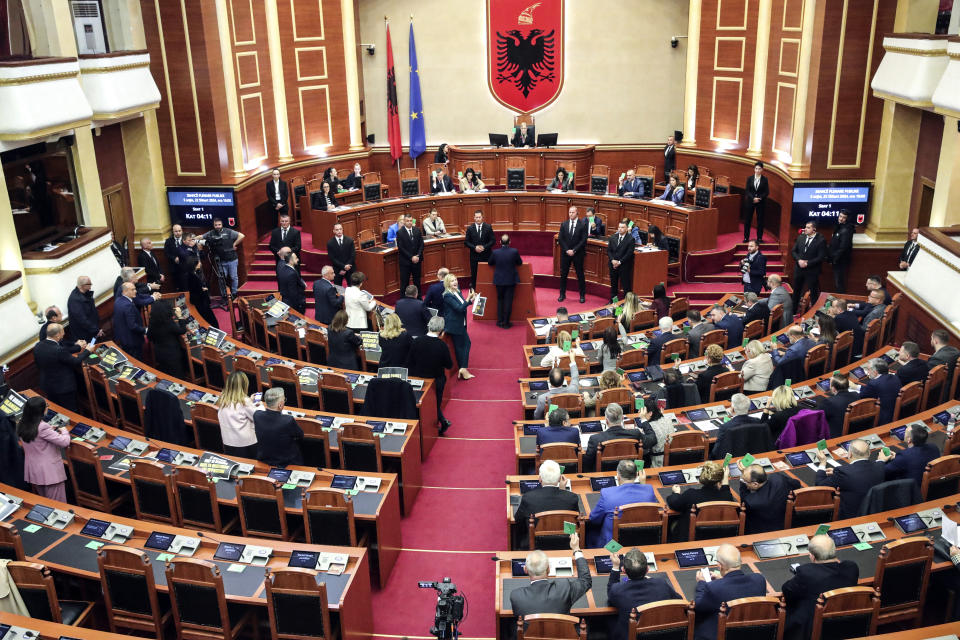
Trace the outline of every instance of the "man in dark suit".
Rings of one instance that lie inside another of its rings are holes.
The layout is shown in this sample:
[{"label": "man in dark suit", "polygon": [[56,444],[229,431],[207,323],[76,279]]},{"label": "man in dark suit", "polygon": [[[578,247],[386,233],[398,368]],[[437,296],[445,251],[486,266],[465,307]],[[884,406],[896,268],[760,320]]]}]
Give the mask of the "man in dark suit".
[{"label": "man in dark suit", "polygon": [[928,372],[927,364],[923,360],[919,359],[920,351],[919,346],[916,342],[905,341],[901,346],[897,359],[901,364],[896,374],[900,381],[902,386],[915,381],[922,381],[926,380]]},{"label": "man in dark suit", "polygon": [[530,584],[513,590],[510,594],[510,607],[515,616],[524,616],[540,613],[550,613],[568,615],[574,603],[590,589],[592,581],[588,563],[579,547],[579,536],[573,533],[570,537],[570,544],[576,567],[577,577],[548,579],[549,562],[545,553],[539,550],[530,552],[526,559],[526,571],[530,579]]},{"label": "man in dark suit", "polygon": [[263,400],[266,410],[254,412],[254,425],[258,446],[257,459],[274,467],[285,467],[289,465],[303,465],[303,459],[300,445],[305,435],[293,417],[282,413],[285,403],[285,391],[278,387],[272,387],[263,393]]},{"label": "man in dark suit", "polygon": [[551,460],[545,460],[538,470],[541,486],[523,493],[515,515],[515,521],[521,532],[527,532],[527,523],[530,516],[546,511],[564,510],[569,511],[579,511],[580,500],[578,495],[566,489],[566,482],[557,463]]},{"label": "man in dark suit", "polygon": [[497,327],[508,329],[513,325],[510,321],[516,285],[520,282],[517,267],[522,263],[522,259],[517,249],[510,246],[510,237],[504,233],[501,238],[501,247],[493,251],[488,260],[488,264],[494,267],[493,282],[496,288],[497,296]]},{"label": "man in dark suit", "polygon": [[744,294],[744,303],[742,305],[746,312],[742,319],[744,326],[756,320],[761,320],[764,328],[763,335],[767,333],[766,329],[770,314],[770,310],[767,304],[759,302],[758,294],[752,291],[749,291]]},{"label": "man in dark suit", "polygon": [[585,215],[588,225],[588,233],[589,237],[601,238],[606,236],[606,230],[605,225],[602,219],[596,215],[594,207],[587,207]]},{"label": "man in dark suit", "polygon": [[267,201],[272,209],[276,212],[278,216],[288,212],[288,197],[289,195],[287,182],[280,179],[280,172],[277,168],[272,171],[272,179],[266,183],[266,193]]},{"label": "man in dark suit", "polygon": [[858,393],[849,390],[849,381],[847,377],[842,374],[831,376],[830,386],[827,396],[817,398],[817,408],[823,411],[829,425],[831,438],[842,436],[843,425],[846,409],[851,403],[860,399]]},{"label": "man in dark suit", "polygon": [[408,371],[410,376],[433,379],[436,386],[437,417],[441,427],[438,435],[444,435],[451,425],[450,421],[444,417],[442,410],[443,391],[446,381],[446,370],[453,368],[453,362],[448,345],[442,338],[445,322],[443,316],[433,316],[428,322],[427,327],[428,331],[426,335],[414,340],[408,355]]},{"label": "man in dark suit", "polygon": [[82,361],[88,354],[86,341],[80,339],[77,344],[81,350],[78,355],[73,355],[61,342],[64,336],[63,326],[52,322],[47,328],[47,337],[36,344],[33,350],[35,363],[40,379],[40,387],[45,397],[50,401],[72,411],[77,411],[77,391],[76,373],[82,367]]},{"label": "man in dark suit", "polygon": [[356,251],[353,239],[344,235],[342,225],[338,223],[333,226],[334,237],[327,242],[327,253],[335,271],[334,284],[342,285],[344,278],[349,285],[350,277],[353,273],[356,261]]},{"label": "man in dark suit", "polygon": [[560,256],[560,287],[558,301],[564,301],[567,281],[571,264],[573,264],[577,278],[579,295],[581,303],[585,301],[585,280],[584,263],[588,224],[587,220],[578,218],[578,211],[576,206],[571,206],[568,211],[568,220],[561,225],[558,236],[558,243],[561,251]]},{"label": "man in dark suit", "polygon": [[829,486],[837,488],[840,494],[840,502],[838,519],[852,518],[858,515],[862,503],[870,488],[885,481],[885,469],[883,463],[871,461],[869,443],[861,438],[852,441],[848,449],[849,463],[835,468],[828,468],[826,461],[826,450],[817,450],[818,468],[816,478],[816,486]]},{"label": "man in dark suit", "polygon": [[699,311],[692,309],[687,312],[687,320],[691,327],[686,336],[690,346],[690,353],[691,357],[695,356],[699,354],[701,337],[707,332],[716,328],[706,319],[704,319]]},{"label": "man in dark suit", "polygon": [[620,575],[621,559],[620,554],[610,554],[612,567],[607,584],[607,593],[608,605],[617,609],[618,613],[616,621],[611,621],[608,636],[612,640],[627,640],[629,617],[632,610],[643,605],[662,600],[683,599],[671,586],[669,580],[661,576],[654,578],[647,576],[648,566],[646,556],[641,550],[634,548],[623,556],[623,568],[629,580],[623,582]]},{"label": "man in dark suit", "polygon": [[597,455],[600,444],[608,440],[617,439],[633,439],[641,443],[645,451],[651,450],[656,443],[656,435],[649,426],[647,431],[643,432],[635,428],[625,428],[623,424],[623,408],[618,404],[609,404],[604,413],[605,429],[601,432],[592,434],[588,440],[586,451],[583,455],[583,469],[593,471],[595,468]]},{"label": "man in dark suit", "polygon": [[362,185],[362,177],[363,175],[360,163],[355,163],[353,170],[349,175],[342,179],[341,179],[340,183],[346,190],[355,189],[359,189]]},{"label": "man in dark suit", "polygon": [[296,269],[299,260],[297,254],[292,252],[285,255],[284,263],[277,268],[278,289],[283,301],[293,309],[302,314],[306,312],[306,285]]},{"label": "man in dark suit", "polygon": [[396,243],[398,251],[398,266],[401,290],[405,290],[408,283],[412,279],[412,283],[419,291],[421,284],[421,276],[424,247],[424,241],[420,230],[413,225],[414,219],[409,213],[404,216],[404,227],[397,232]]},{"label": "man in dark suit", "polygon": [[154,300],[159,298],[159,294],[155,294],[161,285],[147,282],[141,283],[137,282],[137,271],[134,267],[126,266],[121,268],[120,274],[114,282],[114,298],[121,296],[121,286],[125,283],[132,283],[135,288],[135,294],[134,303],[139,307],[149,306]]},{"label": "man in dark suit", "polygon": [[762,175],[764,166],[761,161],[757,161],[754,166],[754,173],[746,180],[743,203],[744,213],[744,243],[749,240],[753,217],[756,213],[757,225],[757,233],[756,238],[758,242],[762,241],[764,229],[765,205],[769,192],[768,179]]},{"label": "man in dark suit", "polygon": [[449,176],[446,175],[444,168],[441,165],[436,171],[435,175],[431,176],[431,194],[444,193],[451,193],[455,192],[453,184]]},{"label": "man in dark suit", "polygon": [[836,292],[846,293],[846,287],[847,273],[851,259],[855,229],[854,225],[849,219],[848,211],[841,210],[838,215],[838,223],[832,234],[828,249],[829,260],[833,267],[833,274]]},{"label": "man in dark suit", "polygon": [[811,562],[798,565],[794,577],[782,585],[781,591],[784,597],[786,606],[786,620],[784,637],[790,640],[811,638],[811,627],[817,601],[821,593],[836,589],[857,586],[859,578],[859,566],[851,560],[837,561],[834,541],[827,535],[817,535],[810,539],[808,550]]},{"label": "man in dark suit", "polygon": [[880,403],[878,426],[885,425],[892,421],[896,401],[902,385],[898,377],[894,374],[890,374],[887,362],[881,358],[874,358],[862,366],[870,379],[860,387],[859,394],[860,398],[877,398]]},{"label": "man in dark suit", "polygon": [[728,412],[731,416],[730,420],[722,423],[717,432],[716,441],[711,450],[711,459],[722,459],[731,449],[731,432],[739,427],[761,424],[760,420],[749,415],[751,401],[747,396],[741,393],[732,395]]},{"label": "man in dark suit", "polygon": [[299,230],[291,226],[291,220],[289,214],[284,213],[279,216],[279,226],[272,231],[269,246],[277,261],[280,261],[278,253],[282,247],[289,247],[293,253],[300,254],[301,250],[301,235]]},{"label": "man in dark suit", "polygon": [[124,282],[121,287],[121,296],[115,299],[114,305],[113,320],[114,339],[121,348],[132,357],[138,359],[143,359],[143,346],[146,330],[143,324],[141,313],[134,303],[136,292],[134,284],[130,282]]},{"label": "man in dark suit", "polygon": [[620,460],[617,466],[617,486],[602,488],[600,498],[591,511],[588,521],[588,546],[594,548],[604,547],[613,538],[613,511],[626,504],[658,502],[652,486],[644,484],[645,474],[637,468],[637,464],[631,460]]},{"label": "man in dark suit", "polygon": [[[46,322],[42,325],[38,334],[38,340],[42,341],[47,339],[48,335],[48,330],[51,325],[56,324],[63,326],[63,321],[62,312],[59,307],[54,305],[49,307],[44,311],[44,315]],[[65,332],[60,344],[71,353],[78,353],[82,348]]]},{"label": "man in dark suit", "polygon": [[918,424],[912,424],[907,427],[904,436],[904,442],[908,444],[906,449],[898,453],[893,451],[887,456],[881,451],[878,456],[878,460],[885,464],[885,480],[891,480],[904,478],[913,479],[917,484],[917,488],[921,487],[923,475],[927,464],[942,455],[939,448],[932,443],[928,442],[929,431],[926,427]]},{"label": "man in dark suit", "polygon": [[834,300],[826,310],[826,313],[834,318],[838,333],[846,331],[856,332],[860,325],[860,321],[854,312],[847,309],[847,299],[839,298]]},{"label": "man in dark suit", "polygon": [[[947,375],[947,380],[952,380],[955,368],[960,357],[960,350],[949,344],[949,333],[943,329],[937,329],[932,332],[930,342],[932,348],[934,352],[927,361],[928,368],[931,369],[942,364],[946,365]],[[949,393],[949,385],[944,385],[944,392],[942,398],[945,399]]]},{"label": "man in dark suit", "polygon": [[470,251],[470,264],[471,272],[470,289],[476,289],[477,283],[478,262],[489,260],[495,240],[493,230],[491,225],[483,221],[483,211],[477,210],[474,214],[474,223],[465,229],[465,244]]},{"label": "man in dark suit", "polygon": [[809,289],[811,304],[815,304],[820,292],[819,281],[823,261],[826,257],[826,244],[823,238],[817,231],[816,222],[807,222],[804,229],[804,234],[797,239],[792,251],[792,256],[795,262],[793,285],[794,289],[792,299],[794,310],[799,309],[799,302],[805,289]]},{"label": "man in dark suit", "polygon": [[786,505],[789,494],[802,486],[800,482],[784,473],[766,473],[761,465],[753,464],[743,470],[740,485],[741,499],[746,508],[745,535],[781,530],[784,526]]},{"label": "man in dark suit", "polygon": [[715,329],[722,329],[727,331],[727,343],[725,348],[733,348],[741,345],[743,336],[743,320],[737,316],[727,313],[727,309],[722,305],[714,305],[710,312],[710,315]]},{"label": "man in dark suit", "polygon": [[696,617],[695,640],[717,640],[718,615],[722,603],[745,597],[765,596],[767,586],[765,578],[758,573],[745,574],[741,569],[741,558],[737,548],[729,544],[722,544],[715,554],[720,571],[710,571],[712,579],[708,582],[704,580],[702,573],[698,571],[694,602]]},{"label": "man in dark suit", "polygon": [[611,301],[620,296],[621,286],[625,298],[626,293],[632,290],[632,273],[634,261],[634,254],[635,242],[633,237],[627,230],[627,224],[621,221],[618,225],[617,232],[610,237],[608,244],[609,269],[611,285],[611,291],[610,295]]},{"label": "man in dark suit", "polygon": [[156,258],[152,253],[152,240],[148,238],[142,238],[140,241],[140,249],[137,255],[137,264],[145,270],[147,282],[161,285],[165,279],[161,273],[159,264]]},{"label": "man in dark suit", "polygon": [[338,293],[333,283],[334,273],[333,267],[326,265],[321,270],[321,277],[314,282],[313,287],[315,310],[315,317],[318,322],[329,325],[336,312],[343,307],[344,300],[342,295]]},{"label": "man in dark suit", "polygon": [[71,329],[71,333],[75,339],[87,341],[102,337],[104,333],[99,327],[99,317],[92,288],[92,282],[89,276],[82,275],[77,277],[77,285],[68,297],[68,313]]},{"label": "man in dark suit", "polygon": [[645,195],[644,182],[635,177],[635,173],[632,168],[625,173],[625,178],[621,180],[618,186],[618,193],[621,197],[636,198],[641,198]]},{"label": "man in dark suit", "polygon": [[745,292],[751,291],[757,294],[761,292],[765,284],[767,259],[759,250],[758,242],[754,240],[748,241],[747,255],[740,261],[740,268],[742,275],[742,281]]},{"label": "man in dark suit", "polygon": [[771,358],[777,367],[794,360],[804,360],[810,349],[816,346],[816,342],[806,336],[803,325],[793,325],[788,329],[787,334],[789,345],[786,349],[781,352],[781,347],[777,347],[771,354]]},{"label": "man in dark suit", "polygon": [[673,322],[670,317],[661,317],[658,322],[659,335],[655,336],[647,347],[648,363],[658,365],[661,363],[661,355],[663,347],[666,343],[679,337],[672,334]]},{"label": "man in dark suit", "polygon": [[536,147],[535,128],[533,127],[528,127],[527,122],[521,122],[519,128],[516,128],[511,142],[512,146],[517,147]]},{"label": "man in dark suit", "polygon": [[567,442],[580,446],[580,430],[571,426],[568,412],[564,409],[558,408],[552,411],[548,417],[548,425],[537,430],[536,441],[538,448],[540,445],[560,442]]},{"label": "man in dark suit", "polygon": [[183,231],[181,225],[175,223],[171,229],[171,236],[166,239],[164,243],[164,251],[167,261],[167,266],[168,272],[172,277],[177,291],[187,291],[186,272],[181,263],[181,249],[183,242]]},{"label": "man in dark suit", "polygon": [[423,301],[427,307],[440,311],[443,309],[444,278],[449,274],[449,269],[442,267],[437,271],[437,281],[429,286]]},{"label": "man in dark suit", "polygon": [[416,286],[410,284],[404,291],[404,297],[398,300],[395,305],[395,311],[407,332],[414,338],[424,336],[427,332],[427,326],[430,319],[432,317],[424,302],[418,298],[418,290]]},{"label": "man in dark suit", "polygon": [[669,135],[667,138],[667,142],[664,148],[664,179],[669,182],[669,177],[676,167],[676,145],[674,135]]},{"label": "man in dark suit", "polygon": [[899,259],[899,268],[906,271],[911,266],[919,251],[919,246],[918,242],[919,228],[913,228],[910,233],[909,238],[905,243]]}]

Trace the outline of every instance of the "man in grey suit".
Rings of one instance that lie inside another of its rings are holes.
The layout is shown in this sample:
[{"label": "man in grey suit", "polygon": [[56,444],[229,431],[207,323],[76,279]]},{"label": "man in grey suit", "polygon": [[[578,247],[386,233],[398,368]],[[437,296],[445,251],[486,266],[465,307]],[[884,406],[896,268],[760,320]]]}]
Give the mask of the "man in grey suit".
[{"label": "man in grey suit", "polygon": [[564,374],[561,369],[554,367],[548,375],[548,390],[539,396],[534,414],[534,419],[538,420],[542,420],[550,403],[550,399],[553,395],[567,393],[580,393],[578,369],[574,358],[571,358],[570,367],[570,383],[564,386]]},{"label": "man in grey suit", "polygon": [[545,613],[569,615],[573,604],[591,588],[592,580],[588,564],[580,548],[578,535],[575,533],[570,536],[570,547],[573,552],[577,573],[577,578],[548,579],[549,565],[548,557],[543,551],[537,550],[527,555],[525,566],[531,583],[510,592],[510,603],[513,614],[518,616]]},{"label": "man in grey suit", "polygon": [[715,328],[709,321],[704,320],[700,312],[696,310],[689,310],[687,313],[687,319],[691,328],[687,334],[687,338],[689,343],[691,356],[694,356],[699,353],[700,342],[703,335],[707,332]]},{"label": "man in grey suit", "polygon": [[864,315],[861,321],[861,329],[866,330],[872,320],[882,318],[886,306],[883,301],[886,293],[884,288],[872,290],[868,296],[867,305],[868,310]]},{"label": "man in grey suit", "polygon": [[794,311],[791,295],[782,284],[780,276],[776,274],[772,274],[767,277],[767,282],[768,286],[771,290],[770,296],[767,300],[767,304],[771,311],[778,304],[783,304],[783,315],[780,327],[772,328],[776,330],[783,328],[792,323],[793,319]]},{"label": "man in grey suit", "polygon": [[[927,364],[930,369],[941,364],[945,364],[947,369],[947,381],[951,380],[955,370],[960,352],[957,348],[949,344],[949,333],[943,329],[937,329],[931,333],[930,342],[934,352],[927,361]],[[944,398],[949,392],[949,384],[944,384]]]}]

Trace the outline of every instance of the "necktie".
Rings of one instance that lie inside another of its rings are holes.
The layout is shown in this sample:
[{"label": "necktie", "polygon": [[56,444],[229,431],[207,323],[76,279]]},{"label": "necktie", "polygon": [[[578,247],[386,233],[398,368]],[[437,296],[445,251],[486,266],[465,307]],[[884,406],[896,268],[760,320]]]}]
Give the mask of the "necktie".
[{"label": "necktie", "polygon": [[805,251],[808,250],[812,239],[809,235],[806,240],[805,249]]},{"label": "necktie", "polygon": [[755,178],[755,190],[758,189],[759,185],[759,178]]},{"label": "necktie", "polygon": [[570,223],[570,232],[571,236],[574,232],[575,224],[572,220]]},{"label": "necktie", "polygon": [[476,224],[476,228],[478,236],[480,235],[481,231],[481,226],[478,222],[478,224]]},{"label": "necktie", "polygon": [[284,241],[287,230],[287,229],[283,228],[281,234],[281,240]]},{"label": "necktie", "polygon": [[342,237],[339,237],[338,240],[338,244],[341,248],[342,246]]}]

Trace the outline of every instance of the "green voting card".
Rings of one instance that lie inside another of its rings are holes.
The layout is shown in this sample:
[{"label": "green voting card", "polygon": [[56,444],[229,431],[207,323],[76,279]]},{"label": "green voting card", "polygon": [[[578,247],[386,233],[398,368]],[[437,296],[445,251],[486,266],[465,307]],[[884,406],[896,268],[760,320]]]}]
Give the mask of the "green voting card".
[{"label": "green voting card", "polygon": [[573,340],[576,340],[579,336],[579,329],[575,329],[571,331],[571,336]]},{"label": "green voting card", "polygon": [[745,348],[749,342],[749,338],[744,338],[742,342],[742,347],[744,347]]},{"label": "green voting card", "polygon": [[575,523],[564,521],[563,525],[564,529],[564,535],[572,535],[577,533],[577,527]]},{"label": "green voting card", "polygon": [[558,464],[561,474],[563,473],[565,469],[565,465],[561,464]]},{"label": "green voting card", "polygon": [[858,551],[863,551],[870,550],[873,548],[871,544],[866,542],[858,542],[852,546]]},{"label": "green voting card", "polygon": [[616,371],[617,374],[621,376],[622,376],[625,374],[625,370],[624,370],[621,368],[617,368]]},{"label": "green voting card", "polygon": [[749,466],[755,462],[755,458],[752,454],[748,453],[742,458],[742,463],[744,467]]},{"label": "green voting card", "polygon": [[637,411],[639,411],[643,410],[645,406],[645,402],[643,396],[639,396],[635,398],[635,407]]},{"label": "green voting card", "polygon": [[168,561],[174,557],[174,554],[170,553],[160,553],[157,557],[157,561],[161,562],[165,562]]},{"label": "green voting card", "polygon": [[35,524],[31,524],[24,527],[23,531],[27,533],[34,533],[40,530],[41,529],[40,525]]},{"label": "green voting card", "polygon": [[724,463],[723,463],[725,467],[730,464],[731,461],[733,456],[732,453],[727,453],[724,459]]},{"label": "green voting card", "polygon": [[547,413],[548,415],[557,409],[558,409],[558,406],[554,404],[550,404]]},{"label": "green voting card", "polygon": [[234,564],[229,565],[227,569],[228,572],[232,572],[239,573],[243,572],[245,569],[245,565],[237,563],[232,563]]},{"label": "green voting card", "polygon": [[785,386],[790,387],[792,383],[792,379],[786,379],[785,382]]},{"label": "green voting card", "polygon": [[568,340],[563,343],[562,348],[565,351],[570,351],[571,347],[571,341]]},{"label": "green voting card", "polygon": [[881,450],[884,456],[889,456],[891,455],[891,451],[888,447],[884,446]]},{"label": "green voting card", "polygon": [[830,526],[826,524],[821,524],[817,529],[814,535],[816,536],[819,535],[826,535],[830,529]]},{"label": "green voting card", "polygon": [[615,540],[611,540],[603,547],[611,553],[617,553],[624,547]]},{"label": "green voting card", "polygon": [[643,459],[635,459],[634,462],[636,466],[638,472],[643,470],[645,465],[645,463]]},{"label": "green voting card", "polygon": [[612,304],[616,305],[618,302],[618,296],[614,296],[612,299]]},{"label": "green voting card", "polygon": [[817,449],[821,451],[826,450],[827,448],[827,443],[825,439],[820,439],[816,444]]},{"label": "green voting card", "polygon": [[287,484],[283,484],[281,488],[284,490],[292,490],[297,488],[297,484],[285,483]]},{"label": "green voting card", "polygon": [[85,546],[86,548],[94,550],[98,550],[100,547],[104,546],[104,542],[93,541],[89,541]]}]

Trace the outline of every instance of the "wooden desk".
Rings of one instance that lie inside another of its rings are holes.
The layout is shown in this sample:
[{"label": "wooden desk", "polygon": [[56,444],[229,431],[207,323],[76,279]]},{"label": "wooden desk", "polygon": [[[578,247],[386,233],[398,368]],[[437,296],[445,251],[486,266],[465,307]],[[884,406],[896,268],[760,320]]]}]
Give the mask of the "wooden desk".
[{"label": "wooden desk", "polygon": [[[652,296],[653,287],[659,284],[666,284],[667,280],[669,254],[666,250],[644,251],[638,248],[634,254],[634,261],[631,290],[641,296]],[[608,240],[591,238],[587,242],[585,249],[584,265],[585,279],[589,282],[606,286],[610,285],[608,246]],[[553,275],[560,277],[561,253],[559,244],[555,241],[553,247]],[[575,278],[575,270],[571,269],[569,277]]]},{"label": "wooden desk", "polygon": [[[385,469],[389,472],[401,476],[401,498],[405,513],[409,512],[421,485],[420,427],[416,422],[396,420],[410,424],[404,436],[389,436],[381,442]],[[163,380],[181,383],[185,388],[178,396],[185,423],[192,425],[191,410],[192,405],[188,397],[192,391],[220,395],[215,390],[173,378],[137,360],[129,359],[130,363],[156,376],[155,380],[146,384],[136,383],[136,391],[142,396],[143,392],[154,387]],[[347,417],[354,421],[364,422],[370,418],[298,408],[288,407],[287,411],[298,411],[308,417],[321,416]],[[112,398],[117,401],[115,381],[109,380],[109,391]],[[85,365],[99,368],[107,375],[112,375],[112,371],[104,368],[98,363]],[[92,403],[95,398],[88,376],[88,397]],[[106,347],[120,348],[111,342],[102,343]],[[334,440],[331,444],[332,452],[339,453]],[[430,404],[434,413],[437,407],[431,396]],[[261,366],[261,375],[266,374]]]},{"label": "wooden desk", "polygon": [[[547,316],[530,317],[526,319],[526,324],[527,334],[525,339],[527,345],[540,344],[546,342],[548,336],[541,336],[537,334],[537,327],[549,324],[555,324],[557,318],[556,314]],[[614,309],[622,303],[616,304],[608,304],[601,307],[581,311],[571,315],[592,317],[597,316],[612,316],[614,313]],[[590,329],[592,322],[581,322],[581,335]],[[644,302],[648,303],[651,301],[644,298]]]},{"label": "wooden desk", "polygon": [[71,638],[77,640],[134,640],[137,636],[119,634],[76,626],[55,623],[44,620],[22,616],[0,611],[0,624],[30,630],[38,634],[31,640],[60,640],[64,638]]},{"label": "wooden desk", "polygon": [[[525,263],[518,266],[519,282],[515,288],[510,320],[512,322],[521,322],[526,318],[536,315],[537,311],[533,272],[530,263]],[[486,322],[496,322],[498,317],[498,301],[496,287],[493,283],[493,267],[482,262],[478,265],[477,286],[478,295],[486,298],[486,305],[483,317],[474,315],[474,320]]]},{"label": "wooden desk", "polygon": [[[457,277],[469,277],[469,257],[463,233],[440,238],[425,239],[421,275],[421,298],[429,285],[436,281],[436,274],[440,267],[446,266]],[[400,288],[398,262],[398,251],[394,243],[380,245],[366,250],[357,250],[357,269],[368,276],[363,288],[377,297],[398,292],[402,295]]]},{"label": "wooden desk", "polygon": [[457,146],[449,145],[450,174],[454,176],[470,167],[478,171],[482,162],[482,178],[487,185],[506,185],[507,172],[506,159],[516,157],[525,160],[525,177],[527,185],[547,185],[553,180],[558,166],[563,166],[569,172],[573,172],[578,184],[589,187],[589,174],[593,161],[595,147],[591,145],[554,147],[550,148],[478,147]]},{"label": "wooden desk", "polygon": [[[135,533],[122,546],[141,550],[151,559],[158,592],[168,593],[163,561],[158,560],[159,552],[143,546],[152,532],[197,537],[196,531],[112,515],[41,497],[0,483],[0,491],[23,500],[23,506],[7,520],[19,531],[27,560],[43,564],[56,573],[100,583],[96,550],[85,546],[92,542],[107,542],[80,534],[87,521],[94,518],[132,527]],[[252,542],[274,549],[266,568],[287,567],[291,552],[295,550],[349,554],[347,569],[341,576],[320,574],[326,585],[332,625],[338,627],[342,636],[356,640],[364,640],[372,634],[372,611],[370,603],[370,583],[367,550],[362,548],[326,546],[216,534],[216,541],[210,536],[202,536],[200,545],[192,557],[213,562],[220,569],[228,602],[265,607],[264,568],[245,564],[243,572],[227,571],[231,563],[213,559],[220,541],[244,545]],[[31,524],[24,516],[37,504],[76,513],[74,521],[62,530],[42,525],[32,533],[25,530]]]},{"label": "wooden desk", "polygon": [[[358,527],[371,533],[371,551],[377,558],[379,584],[384,586],[395,563],[401,546],[399,484],[398,476],[392,473],[357,472],[337,469],[319,469],[303,466],[290,466],[286,469],[306,471],[317,474],[314,481],[306,490],[329,487],[335,474],[351,475],[361,473],[365,476],[381,478],[380,489],[375,493],[361,493],[354,497],[354,512]],[[106,437],[94,444],[101,461],[101,466],[107,480],[133,489],[128,470],[112,468],[115,463],[130,456],[121,449],[114,449],[109,446],[116,436],[138,439],[143,436],[92,420],[52,403],[48,403],[49,408],[69,417],[71,427],[80,423],[98,427],[106,432]],[[221,480],[216,485],[219,503],[234,508],[238,506],[235,480]],[[287,517],[297,520],[302,518],[302,501],[300,488],[284,491]],[[206,451],[150,438],[148,450],[140,457],[149,457],[163,447],[200,456]],[[226,455],[220,451],[214,452],[239,462],[254,464],[254,474],[266,476],[272,467],[255,460]],[[27,397],[40,395],[30,389],[22,393]],[[166,472],[172,471],[173,465],[164,464]],[[330,432],[332,439],[336,438],[336,430]]]},{"label": "wooden desk", "polygon": [[[740,548],[744,571],[763,574],[767,581],[767,595],[779,594],[783,583],[790,577],[789,564],[794,562],[805,563],[810,561],[806,551],[783,558],[762,560],[753,552],[752,543],[782,537],[813,536],[817,527],[810,526],[765,533],[710,540],[645,546],[642,551],[654,554],[658,566],[650,577],[664,577],[676,591],[690,601],[694,599],[697,568],[681,569],[677,564],[675,551],[731,544]],[[838,550],[838,557],[856,562],[860,570],[860,585],[872,585],[878,556],[885,543],[908,537],[921,537],[925,534],[904,535],[888,518],[915,513],[927,509],[943,509],[945,500],[941,499],[882,513],[835,522],[835,527],[874,523],[878,524],[879,532],[870,543],[871,549],[859,552],[849,545]],[[495,571],[496,587],[495,604],[498,623],[497,638],[510,638],[516,627],[516,619],[510,607],[509,592],[530,583],[529,578],[512,576],[512,561],[525,559],[527,551],[497,552]],[[585,549],[584,554],[588,561],[592,578],[592,588],[572,607],[571,615],[587,618],[588,627],[594,628],[607,622],[606,616],[614,615],[617,611],[608,605],[606,595],[607,576],[598,574],[593,559],[610,555],[605,549]],[[949,560],[934,555],[932,571],[954,570]],[[545,551],[549,557],[570,557],[570,551]],[[947,512],[952,519],[960,520],[960,514],[952,507]]]}]

